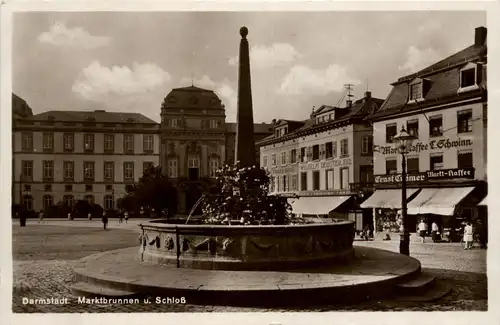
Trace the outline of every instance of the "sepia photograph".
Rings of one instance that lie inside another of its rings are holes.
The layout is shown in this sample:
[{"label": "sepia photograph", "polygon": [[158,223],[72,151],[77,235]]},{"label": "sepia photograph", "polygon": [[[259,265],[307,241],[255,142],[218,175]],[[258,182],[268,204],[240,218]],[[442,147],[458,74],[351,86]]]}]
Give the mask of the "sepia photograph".
[{"label": "sepia photograph", "polygon": [[487,162],[488,102],[487,11],[202,11],[14,11],[11,18],[12,88],[7,94],[11,99],[11,121],[1,120],[4,132],[11,128],[11,162],[10,189],[12,248],[12,314],[245,312],[488,311],[487,255],[489,232]]}]

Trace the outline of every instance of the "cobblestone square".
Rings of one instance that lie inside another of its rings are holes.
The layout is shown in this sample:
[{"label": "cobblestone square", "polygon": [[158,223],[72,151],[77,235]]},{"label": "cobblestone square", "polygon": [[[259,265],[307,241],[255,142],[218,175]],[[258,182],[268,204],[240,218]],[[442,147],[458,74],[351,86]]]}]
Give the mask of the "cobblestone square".
[{"label": "cobblestone square", "polygon": [[[12,229],[13,237],[14,280],[13,285],[13,312],[18,313],[59,313],[88,312],[92,313],[111,312],[188,312],[237,311],[241,312],[284,311],[454,311],[487,310],[487,298],[486,250],[478,249],[465,251],[457,244],[411,243],[412,256],[421,261],[423,271],[451,284],[452,292],[440,300],[430,303],[407,303],[393,300],[377,301],[370,301],[350,306],[340,305],[307,306],[292,309],[227,307],[223,306],[205,306],[186,304],[144,304],[102,305],[78,303],[78,298],[70,292],[69,287],[74,282],[72,266],[75,261],[83,257],[103,251],[129,247],[137,245],[137,231],[133,230],[139,222],[134,219],[127,224],[116,224],[112,221],[108,230],[101,230],[99,221],[47,221],[40,226],[34,221],[29,222],[27,227],[22,228],[15,224]],[[394,251],[398,250],[398,241],[356,241],[354,245],[361,245]],[[23,299],[55,299],[68,298],[68,304],[61,305],[49,304],[23,304]]]}]

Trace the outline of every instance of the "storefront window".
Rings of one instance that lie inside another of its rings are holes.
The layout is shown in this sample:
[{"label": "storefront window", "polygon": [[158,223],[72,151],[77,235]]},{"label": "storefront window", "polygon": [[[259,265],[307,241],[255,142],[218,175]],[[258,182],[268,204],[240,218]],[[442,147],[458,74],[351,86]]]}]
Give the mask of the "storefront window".
[{"label": "storefront window", "polygon": [[415,157],[408,157],[407,160],[407,172],[410,173],[418,173],[419,171],[419,157],[417,156]]},{"label": "storefront window", "polygon": [[397,172],[397,160],[394,158],[390,159],[387,159],[386,162],[386,174],[396,174]]},{"label": "storefront window", "polygon": [[307,183],[307,172],[302,172],[301,174],[301,178],[300,183],[301,191],[307,191],[308,188]]},{"label": "storefront window", "polygon": [[439,170],[443,168],[443,158],[442,154],[437,154],[430,157],[430,166],[431,170]]},{"label": "storefront window", "polygon": [[318,171],[313,171],[313,190],[319,190],[320,188],[320,172]]},{"label": "storefront window", "polygon": [[458,154],[458,168],[472,168],[473,166],[473,155],[472,150],[468,150],[464,151],[459,151]]}]

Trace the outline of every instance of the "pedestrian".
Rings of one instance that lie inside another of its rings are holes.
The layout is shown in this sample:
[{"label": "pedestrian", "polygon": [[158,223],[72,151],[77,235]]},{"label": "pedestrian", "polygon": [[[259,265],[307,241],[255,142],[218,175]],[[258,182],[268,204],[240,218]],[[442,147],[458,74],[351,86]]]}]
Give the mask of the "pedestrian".
[{"label": "pedestrian", "polygon": [[487,248],[487,236],[486,229],[481,219],[478,219],[477,222],[476,231],[480,242],[481,248]]},{"label": "pedestrian", "polygon": [[102,217],[102,221],[104,230],[106,230],[108,222],[108,217],[106,211],[103,211]]},{"label": "pedestrian", "polygon": [[72,220],[71,212],[69,212],[68,215],[68,220]]},{"label": "pedestrian", "polygon": [[39,215],[39,223],[43,223],[44,215],[44,214],[43,210],[40,210]]},{"label": "pedestrian", "polygon": [[421,238],[421,242],[424,243],[425,241],[426,230],[427,226],[423,219],[422,218],[418,226],[418,228],[419,234]]},{"label": "pedestrian", "polygon": [[128,211],[125,211],[124,214],[125,223],[128,223],[129,215]]},{"label": "pedestrian", "polygon": [[20,225],[21,227],[25,227],[26,225],[26,213],[23,209],[19,214]]},{"label": "pedestrian", "polygon": [[472,248],[473,238],[473,228],[470,222],[467,222],[465,227],[464,228],[464,235],[463,239],[465,243],[465,250],[470,249]]},{"label": "pedestrian", "polygon": [[124,215],[123,217],[123,212],[120,211],[119,214],[119,223],[123,223],[123,219]]},{"label": "pedestrian", "polygon": [[92,214],[90,211],[88,214],[88,220],[92,220]]},{"label": "pedestrian", "polygon": [[435,221],[432,224],[431,229],[432,233],[431,231],[432,240],[435,244],[438,240],[439,227]]},{"label": "pedestrian", "polygon": [[363,230],[363,236],[366,241],[370,240],[369,239],[369,234],[370,228],[369,230],[369,226],[368,224],[366,225],[365,226]]}]

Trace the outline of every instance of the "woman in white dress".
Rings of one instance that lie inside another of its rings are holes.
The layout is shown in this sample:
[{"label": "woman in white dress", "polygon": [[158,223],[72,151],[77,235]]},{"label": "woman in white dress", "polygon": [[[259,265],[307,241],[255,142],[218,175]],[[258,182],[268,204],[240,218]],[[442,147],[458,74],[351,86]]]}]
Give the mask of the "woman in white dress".
[{"label": "woman in white dress", "polygon": [[464,228],[464,235],[463,239],[465,243],[465,250],[470,249],[472,248],[473,238],[473,228],[470,222],[467,222],[466,226]]}]

